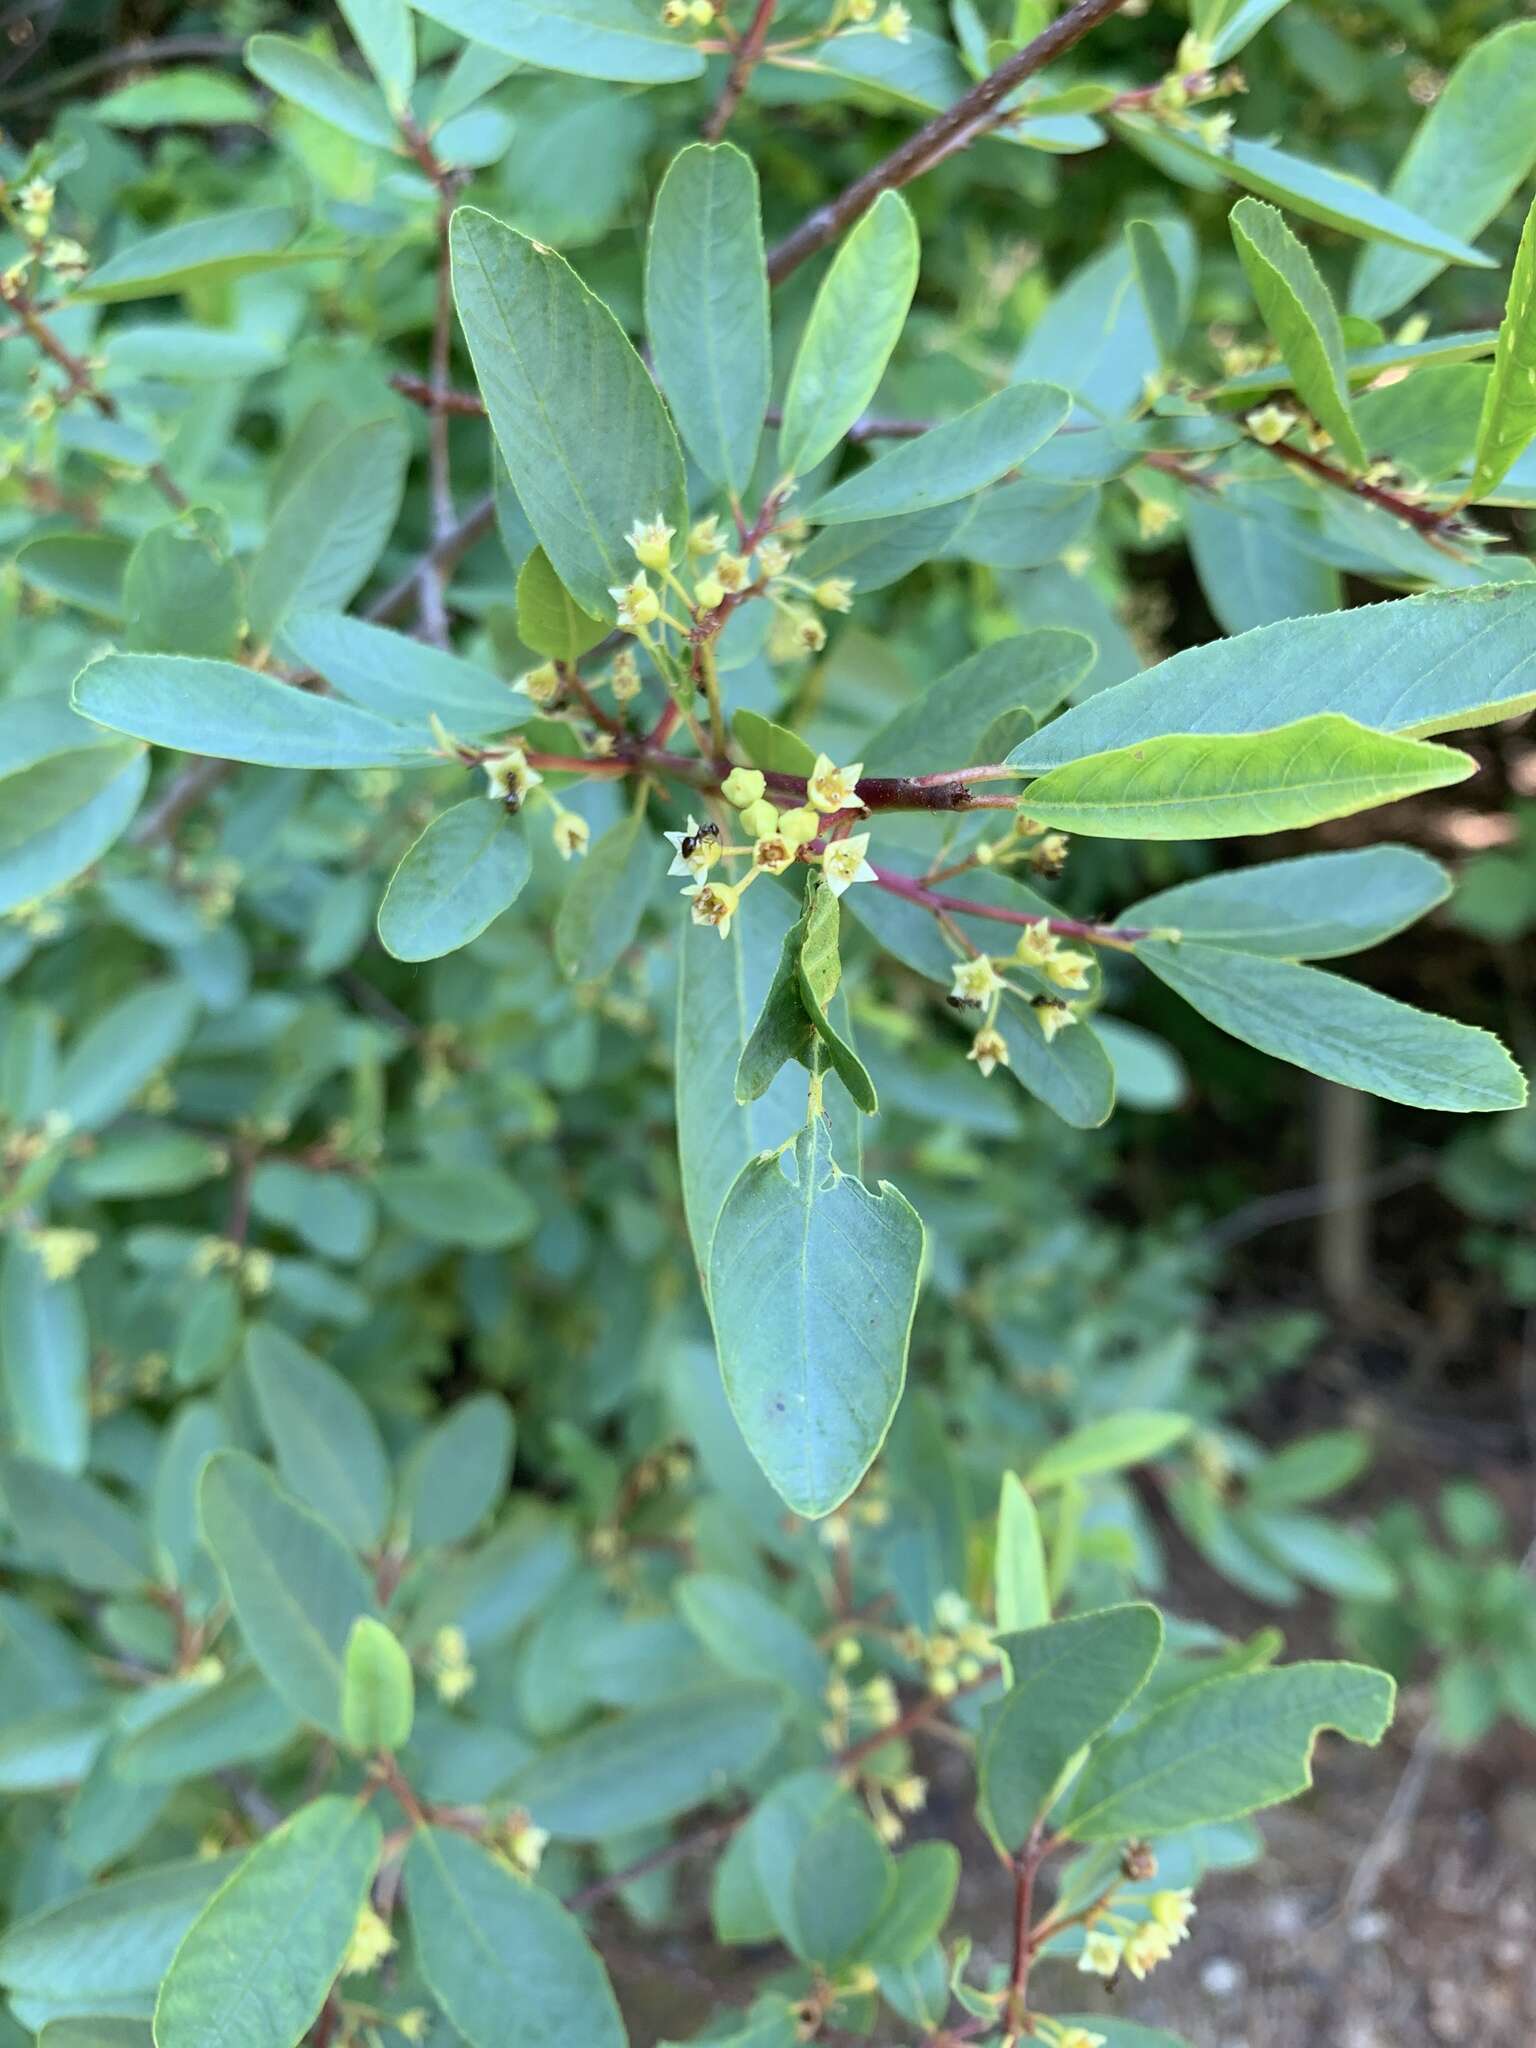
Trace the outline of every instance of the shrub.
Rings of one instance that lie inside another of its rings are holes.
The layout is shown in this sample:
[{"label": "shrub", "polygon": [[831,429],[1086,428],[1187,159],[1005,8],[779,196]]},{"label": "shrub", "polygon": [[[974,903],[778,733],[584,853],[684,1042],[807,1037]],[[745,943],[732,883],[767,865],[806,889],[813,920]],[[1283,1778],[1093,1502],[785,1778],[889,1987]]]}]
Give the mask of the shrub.
[{"label": "shrub", "polygon": [[[1281,1603],[1305,1582],[1347,1599],[1353,1639],[1406,1671],[1421,1643],[1392,1622],[1400,1583],[1436,1590],[1422,1625],[1481,1689],[1460,1727],[1529,1703],[1529,1603],[1501,1572],[1493,1678],[1459,1590],[1483,1568],[1390,1517],[1376,1540],[1321,1513],[1370,1453],[1351,1430],[1262,1449],[1193,1327],[1210,1263],[1177,1225],[1133,1235],[1084,1218],[1115,1097],[1167,1110],[1186,1085],[1170,1047],[1120,1011],[1142,969],[1218,1031],[1329,1080],[1433,1112],[1514,1111],[1525,1083],[1497,1038],[1321,967],[1406,929],[1450,886],[1423,853],[1377,842],[1222,866],[1206,842],[1303,830],[1465,781],[1477,758],[1445,740],[1536,703],[1536,583],[1512,539],[1536,489],[1536,230],[1510,213],[1536,152],[1536,26],[1407,21],[1449,76],[1282,0],[996,8],[685,4],[348,0],[246,43],[243,64],[84,62],[74,98],[4,164],[9,677],[0,706],[4,1255],[0,1785],[13,1795],[0,1968],[13,2035],[60,2048],[462,2040],[476,2048],[622,2040],[595,1905],[668,1925],[687,1858],[705,1850],[718,1939],[783,1951],[747,2013],[722,2004],[707,2037],[763,2047],[847,2034],[1144,2048],[1171,2038],[1095,2010],[1079,1976],[1142,1979],[1186,1935],[1199,1882],[1260,1852],[1250,1815],[1305,1790],[1320,1730],[1373,1744],[1391,1719],[1392,1678],[1160,1612],[1161,1550],[1143,1490],[1244,1590]],[[940,1724],[962,1745],[1017,1926],[1005,1966],[972,1957],[944,1829],[901,1847],[928,1791],[913,1741]],[[1143,668],[1159,580],[1185,593],[1174,653]]]}]

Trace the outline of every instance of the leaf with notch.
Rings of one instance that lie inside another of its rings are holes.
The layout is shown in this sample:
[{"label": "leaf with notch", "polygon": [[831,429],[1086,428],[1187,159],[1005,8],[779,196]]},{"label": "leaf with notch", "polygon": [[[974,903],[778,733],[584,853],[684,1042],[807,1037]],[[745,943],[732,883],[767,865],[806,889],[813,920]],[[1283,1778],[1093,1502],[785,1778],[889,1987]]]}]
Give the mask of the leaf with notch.
[{"label": "leaf with notch", "polygon": [[889,1182],[873,1193],[835,1166],[823,1122],[818,1118],[803,1129],[794,1144],[795,1182],[787,1180],[777,1154],[762,1155],[745,1166],[722,1206],[710,1252],[710,1298],[726,1392],[749,1447],[775,1488],[797,1513],[816,1518],[831,1512],[852,1491],[880,1448],[900,1398],[923,1252],[923,1229],[917,1214]]}]

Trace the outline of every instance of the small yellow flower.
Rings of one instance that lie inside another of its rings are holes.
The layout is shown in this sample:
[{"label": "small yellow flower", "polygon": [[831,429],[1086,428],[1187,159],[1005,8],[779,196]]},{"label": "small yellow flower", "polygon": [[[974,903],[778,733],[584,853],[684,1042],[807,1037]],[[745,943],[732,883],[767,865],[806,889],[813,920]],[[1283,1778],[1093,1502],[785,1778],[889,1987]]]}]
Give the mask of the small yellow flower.
[{"label": "small yellow flower", "polygon": [[503,753],[488,757],[481,764],[488,783],[487,794],[492,800],[501,802],[516,810],[529,791],[543,782],[542,776],[530,766],[522,750],[514,746]]},{"label": "small yellow flower", "polygon": [[879,18],[878,29],[880,34],[890,40],[904,44],[910,40],[911,16],[909,10],[898,0],[892,0]]},{"label": "small yellow flower", "polygon": [[430,2022],[430,2015],[425,2007],[413,2007],[394,2017],[392,2023],[394,2030],[410,2042],[419,2043],[425,2039]]},{"label": "small yellow flower", "polygon": [[793,846],[805,845],[817,837],[821,830],[822,822],[820,813],[815,809],[805,806],[780,813],[777,822],[777,833]]},{"label": "small yellow flower", "polygon": [[452,1704],[465,1696],[475,1685],[476,1672],[469,1658],[467,1639],[462,1629],[455,1625],[446,1625],[437,1631],[433,1639],[429,1667],[438,1696],[446,1703]]},{"label": "small yellow flower", "polygon": [[823,851],[822,864],[824,877],[833,894],[840,897],[853,883],[876,880],[875,871],[866,858],[870,834],[863,833],[833,842]]},{"label": "small yellow flower", "polygon": [[750,558],[723,551],[716,561],[714,573],[726,592],[739,592],[747,587],[752,580]]},{"label": "small yellow flower", "polygon": [[1076,1966],[1080,1972],[1110,1979],[1114,1978],[1121,1968],[1123,1945],[1118,1938],[1099,1930],[1090,1930],[1087,1935]]},{"label": "small yellow flower", "polygon": [[721,841],[719,828],[710,822],[702,826],[690,814],[684,832],[665,832],[663,836],[674,847],[674,857],[667,871],[669,876],[686,875],[701,883],[721,856]]},{"label": "small yellow flower", "polygon": [[41,1262],[46,1280],[57,1282],[72,1278],[84,1261],[96,1251],[99,1241],[97,1236],[88,1230],[59,1227],[40,1229],[29,1233],[27,1241]]},{"label": "small yellow flower", "polygon": [[928,1789],[927,1781],[919,1775],[911,1774],[899,1779],[892,1788],[892,1796],[901,1811],[910,1815],[921,1811],[926,1804]]},{"label": "small yellow flower", "polygon": [[1195,120],[1195,127],[1206,147],[1216,153],[1225,153],[1235,125],[1235,117],[1229,111],[1219,111]]},{"label": "small yellow flower", "polygon": [[782,873],[796,859],[796,849],[785,841],[777,832],[770,832],[755,839],[753,850],[753,866],[773,876]]},{"label": "small yellow flower", "polygon": [[862,773],[863,763],[859,762],[842,769],[835,767],[829,756],[822,752],[817,758],[807,784],[807,800],[817,811],[829,815],[847,808],[865,808],[863,801],[856,793],[856,784]]},{"label": "small yellow flower", "polygon": [[661,607],[659,598],[643,572],[626,585],[610,587],[610,595],[615,601],[619,626],[633,630],[647,628],[659,619]]},{"label": "small yellow flower", "polygon": [[1272,402],[1248,415],[1246,423],[1249,431],[1255,439],[1265,446],[1273,446],[1283,441],[1296,424],[1297,416],[1291,408]]},{"label": "small yellow flower", "polygon": [[723,940],[727,938],[740,896],[740,889],[724,883],[705,883],[683,891],[684,895],[692,898],[692,922],[716,929]]},{"label": "small yellow flower", "polygon": [[755,555],[760,576],[770,579],[783,575],[788,568],[792,559],[791,549],[778,537],[770,537],[760,544]]},{"label": "small yellow flower", "polygon": [[388,1925],[371,1905],[363,1905],[342,1961],[341,1974],[347,1976],[368,1974],[394,1950],[396,1943]]},{"label": "small yellow flower", "polygon": [[711,0],[691,0],[689,11],[692,22],[701,27],[708,26],[714,20],[715,10]]},{"label": "small yellow flower", "polygon": [[905,1825],[900,1815],[887,1809],[875,1816],[874,1826],[882,1842],[888,1845],[893,1845],[901,1840],[905,1832]]},{"label": "small yellow flower", "polygon": [[1069,841],[1066,834],[1053,831],[1044,834],[1030,850],[1030,863],[1034,871],[1050,879],[1058,877],[1065,866],[1069,850]]},{"label": "small yellow flower", "polygon": [[971,1606],[961,1593],[951,1587],[940,1591],[934,1602],[934,1618],[940,1628],[953,1632],[963,1628],[971,1621]]},{"label": "small yellow flower", "polygon": [[983,954],[952,965],[952,998],[968,1006],[981,1005],[1004,986],[991,959]]},{"label": "small yellow flower", "polygon": [[573,811],[563,810],[556,817],[553,828],[554,843],[562,859],[568,862],[574,857],[585,857],[590,841],[590,828],[586,820]]},{"label": "small yellow flower", "polygon": [[45,248],[42,259],[44,267],[60,275],[81,276],[88,266],[88,252],[77,240],[57,236]]},{"label": "small yellow flower", "polygon": [[826,646],[827,636],[825,626],[815,614],[807,609],[795,608],[790,615],[791,630],[800,647],[811,653],[819,652]]},{"label": "small yellow flower", "polygon": [[754,768],[737,766],[730,772],[722,783],[720,792],[725,801],[738,810],[743,810],[762,799],[766,790],[766,779],[762,771]]},{"label": "small yellow flower", "polygon": [[639,693],[641,686],[639,670],[633,651],[627,647],[619,649],[609,673],[609,679],[615,700],[621,704],[630,701]]},{"label": "small yellow flower", "polygon": [[687,0],[665,0],[659,15],[664,27],[675,29],[686,26],[689,20],[689,11]]},{"label": "small yellow flower", "polygon": [[251,1295],[259,1296],[270,1292],[275,1276],[276,1262],[272,1254],[264,1250],[249,1250],[244,1253],[239,1262],[238,1276],[241,1286]]},{"label": "small yellow flower", "polygon": [[851,21],[861,25],[866,24],[873,20],[877,9],[877,0],[849,0],[848,14]]},{"label": "small yellow flower", "polygon": [[526,1875],[531,1877],[537,1873],[550,1837],[548,1832],[524,1818],[509,1830],[507,1841],[507,1852],[514,1865]]},{"label": "small yellow flower", "polygon": [[1025,925],[1016,944],[1015,957],[1020,963],[1033,968],[1043,968],[1055,955],[1059,949],[1059,942],[1051,931],[1048,920],[1041,917]]},{"label": "small yellow flower", "polygon": [[1067,2028],[1058,2036],[1056,2048],[1105,2048],[1107,2037],[1075,2025]]},{"label": "small yellow flower", "polygon": [[687,539],[687,549],[690,554],[703,556],[720,552],[725,546],[725,536],[721,529],[718,515],[713,514],[696,522],[690,528]]},{"label": "small yellow flower", "polygon": [[777,835],[778,811],[770,800],[764,797],[742,808],[740,818],[742,830],[749,837],[755,840],[771,835]]},{"label": "small yellow flower", "polygon": [[1159,538],[1177,523],[1178,513],[1172,505],[1160,499],[1140,498],[1137,504],[1138,529],[1142,539],[1155,540]]},{"label": "small yellow flower", "polygon": [[1145,1902],[1152,1921],[1175,1945],[1187,1937],[1190,1921],[1196,1910],[1190,1889],[1182,1888],[1160,1890],[1149,1895]]},{"label": "small yellow flower", "polygon": [[855,586],[851,578],[833,577],[824,580],[815,586],[813,596],[816,603],[824,609],[840,613],[846,613],[852,610]]},{"label": "small yellow flower", "polygon": [[513,685],[514,691],[527,697],[538,707],[546,708],[558,701],[563,691],[563,682],[554,662],[547,662],[517,678]]},{"label": "small yellow flower", "polygon": [[838,1640],[834,1650],[834,1661],[844,1669],[852,1668],[860,1661],[862,1654],[861,1646],[855,1637],[845,1636]]},{"label": "small yellow flower", "polygon": [[1093,963],[1091,955],[1060,949],[1045,964],[1044,971],[1047,978],[1056,986],[1066,990],[1079,991],[1087,988]]},{"label": "small yellow flower", "polygon": [[1007,1044],[999,1030],[989,1026],[982,1029],[975,1034],[967,1059],[975,1062],[984,1077],[989,1077],[998,1065],[1006,1066],[1010,1064]]},{"label": "small yellow flower", "polygon": [[724,603],[726,594],[724,586],[715,575],[701,575],[696,581],[694,587],[694,600],[696,609],[705,612],[713,611]]},{"label": "small yellow flower", "polygon": [[1173,1945],[1168,1936],[1161,1927],[1149,1921],[1136,1930],[1125,1942],[1123,1956],[1125,1968],[1139,1981],[1145,1978],[1156,1966],[1169,1957]]},{"label": "small yellow flower", "polygon": [[1040,997],[1033,1000],[1032,1009],[1047,1043],[1051,1042],[1059,1031],[1077,1022],[1076,1013],[1066,1004],[1051,998]]}]

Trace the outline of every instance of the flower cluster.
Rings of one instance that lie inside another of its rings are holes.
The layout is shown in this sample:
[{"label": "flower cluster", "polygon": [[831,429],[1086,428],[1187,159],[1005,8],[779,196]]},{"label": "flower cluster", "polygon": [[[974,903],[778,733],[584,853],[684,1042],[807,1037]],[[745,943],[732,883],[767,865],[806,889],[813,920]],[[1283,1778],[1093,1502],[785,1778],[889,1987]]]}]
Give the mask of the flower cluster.
[{"label": "flower cluster", "polygon": [[944,1699],[979,1680],[996,1659],[991,1631],[977,1618],[965,1598],[953,1590],[943,1591],[934,1602],[934,1628],[927,1633],[916,1629],[904,1630],[900,1645],[904,1653],[923,1666],[929,1691]]},{"label": "flower cluster", "polygon": [[[869,833],[829,836],[818,846],[830,819],[865,808],[855,789],[862,764],[838,769],[825,754],[819,756],[806,783],[806,801],[782,810],[768,797],[768,776],[756,768],[736,766],[721,783],[720,796],[736,810],[749,844],[727,845],[719,825],[689,816],[684,830],[664,833],[674,852],[668,874],[690,878],[682,893],[691,900],[693,921],[728,937],[743,892],[761,874],[778,875],[798,861],[819,863],[827,887],[839,897],[854,883],[878,879],[868,859]],[[746,873],[737,884],[714,878],[712,872],[723,857],[749,861]]]},{"label": "flower cluster", "polygon": [[467,1640],[462,1629],[454,1625],[446,1625],[438,1630],[433,1638],[428,1663],[428,1671],[440,1699],[450,1706],[466,1696],[476,1682],[476,1671],[469,1657]]},{"label": "flower cluster", "polygon": [[1078,1021],[1078,1013],[1066,1002],[1050,994],[1033,994],[1009,980],[1003,970],[1011,966],[1025,967],[1058,989],[1078,994],[1090,987],[1092,956],[1066,948],[1044,917],[1025,924],[1012,956],[978,955],[953,963],[950,1004],[959,1009],[986,1009],[986,1021],[975,1035],[967,1058],[975,1062],[984,1076],[1010,1063],[1009,1043],[997,1023],[1002,996],[1011,991],[1028,1003],[1048,1044],[1062,1029]]},{"label": "flower cluster", "polygon": [[1162,1889],[1146,1895],[1138,1902],[1145,1908],[1147,1918],[1135,1921],[1122,1913],[1101,1910],[1087,1933],[1077,1966],[1083,1973],[1114,1979],[1124,1969],[1139,1981],[1170,1956],[1174,1948],[1188,1936],[1189,1923],[1196,1910],[1189,1889]]}]

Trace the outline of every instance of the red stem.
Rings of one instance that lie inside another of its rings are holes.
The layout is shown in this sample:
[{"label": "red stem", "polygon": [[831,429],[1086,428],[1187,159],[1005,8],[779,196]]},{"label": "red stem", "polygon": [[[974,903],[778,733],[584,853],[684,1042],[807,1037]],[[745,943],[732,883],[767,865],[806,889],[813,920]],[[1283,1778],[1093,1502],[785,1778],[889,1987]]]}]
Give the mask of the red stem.
[{"label": "red stem", "polygon": [[[878,886],[937,913],[978,917],[1017,926],[1037,924],[1040,920],[1030,913],[978,902],[930,888],[922,882],[894,870],[874,866]],[[1045,921],[1053,935],[1078,939],[1088,943],[1124,947],[1152,936],[1151,930],[1110,926],[1064,918],[1048,917]]]},{"label": "red stem", "polygon": [[738,47],[719,98],[703,129],[704,141],[714,144],[720,140],[761,57],[776,8],[777,0],[757,0],[757,5],[746,33]]}]

